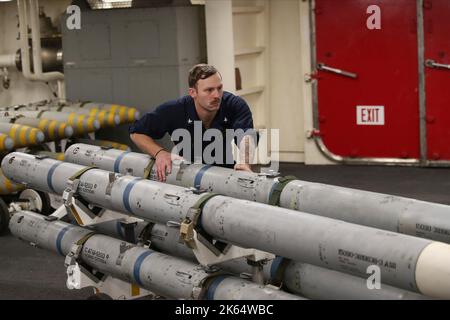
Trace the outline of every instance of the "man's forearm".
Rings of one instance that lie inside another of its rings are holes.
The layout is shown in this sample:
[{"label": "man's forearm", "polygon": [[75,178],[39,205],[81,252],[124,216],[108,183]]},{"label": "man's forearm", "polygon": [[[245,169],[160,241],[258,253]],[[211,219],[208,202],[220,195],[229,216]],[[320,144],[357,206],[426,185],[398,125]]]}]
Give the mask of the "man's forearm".
[{"label": "man's forearm", "polygon": [[148,154],[154,158],[155,154],[163,148],[158,144],[150,137],[144,134],[133,133],[130,136],[131,139],[141,151]]}]

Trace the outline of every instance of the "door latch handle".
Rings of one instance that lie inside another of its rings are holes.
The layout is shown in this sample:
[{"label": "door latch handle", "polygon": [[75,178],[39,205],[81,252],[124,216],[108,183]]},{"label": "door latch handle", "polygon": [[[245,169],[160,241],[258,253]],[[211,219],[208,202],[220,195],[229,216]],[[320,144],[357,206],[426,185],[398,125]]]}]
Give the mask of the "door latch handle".
[{"label": "door latch handle", "polygon": [[426,66],[432,68],[439,68],[450,69],[450,65],[449,65],[438,63],[431,59],[427,59],[425,63]]},{"label": "door latch handle", "polygon": [[326,71],[338,74],[344,76],[349,77],[355,79],[357,78],[357,74],[339,69],[328,66],[323,63],[318,63],[317,68],[319,70]]}]

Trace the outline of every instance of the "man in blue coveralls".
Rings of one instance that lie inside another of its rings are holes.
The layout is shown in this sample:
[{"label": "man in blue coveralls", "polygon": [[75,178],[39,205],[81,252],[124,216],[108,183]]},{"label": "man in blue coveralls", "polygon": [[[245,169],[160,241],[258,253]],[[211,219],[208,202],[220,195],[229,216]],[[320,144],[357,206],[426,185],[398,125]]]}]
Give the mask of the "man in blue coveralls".
[{"label": "man in blue coveralls", "polygon": [[[256,135],[253,129],[253,121],[250,109],[246,102],[241,98],[223,90],[222,77],[216,68],[210,65],[200,64],[193,67],[189,73],[189,94],[178,99],[167,102],[157,107],[154,111],[147,113],[130,127],[129,131],[131,140],[144,152],[155,158],[155,163],[158,179],[164,182],[166,175],[171,173],[172,160],[180,157],[166,150],[154,141],[160,139],[167,133],[173,138],[178,135],[180,129],[189,134],[191,150],[184,150],[182,156],[193,163],[200,161],[205,164],[204,150],[210,145],[205,140],[216,142],[211,136],[217,137],[217,131],[223,135],[238,131],[243,133],[233,137],[239,147],[238,159],[237,164],[233,159],[230,140],[221,138],[221,150],[215,149],[213,153],[219,151],[219,160],[212,163],[205,163],[234,168],[236,170],[252,171],[250,165],[256,143]],[[196,146],[200,143],[202,155]],[[207,135],[208,131],[215,133]]]}]

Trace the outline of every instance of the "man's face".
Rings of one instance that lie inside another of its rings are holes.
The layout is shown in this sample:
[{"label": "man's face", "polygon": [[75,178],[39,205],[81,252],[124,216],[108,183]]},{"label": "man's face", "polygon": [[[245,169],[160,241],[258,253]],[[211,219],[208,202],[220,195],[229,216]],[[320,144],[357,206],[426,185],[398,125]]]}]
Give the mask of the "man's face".
[{"label": "man's face", "polygon": [[220,106],[221,101],[223,94],[223,86],[221,76],[217,73],[205,79],[200,79],[197,83],[196,88],[190,88],[189,91],[190,96],[192,97],[197,105],[204,110],[210,112],[214,112],[218,110]]}]

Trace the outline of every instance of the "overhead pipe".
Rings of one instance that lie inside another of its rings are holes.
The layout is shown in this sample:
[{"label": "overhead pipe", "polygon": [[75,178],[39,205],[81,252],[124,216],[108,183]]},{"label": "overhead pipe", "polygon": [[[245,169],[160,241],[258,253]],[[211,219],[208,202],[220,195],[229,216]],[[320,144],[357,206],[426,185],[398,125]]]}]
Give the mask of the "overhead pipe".
[{"label": "overhead pipe", "polygon": [[[40,28],[38,16],[39,0],[17,0],[18,6],[20,37],[22,64],[22,72],[25,78],[34,81],[59,81],[64,80],[64,75],[59,72],[49,72],[43,73],[42,68],[40,34]],[[32,36],[33,72],[31,72],[30,57],[28,39],[28,30],[27,28],[29,25],[27,17],[27,9],[29,6],[30,21],[31,25],[30,25]],[[64,94],[64,90],[61,88],[62,84],[58,83],[58,94]]]}]

